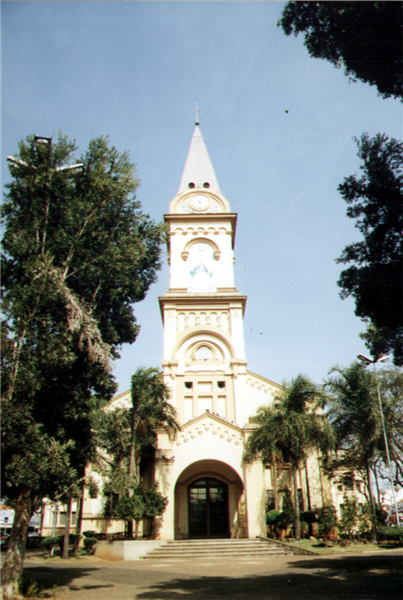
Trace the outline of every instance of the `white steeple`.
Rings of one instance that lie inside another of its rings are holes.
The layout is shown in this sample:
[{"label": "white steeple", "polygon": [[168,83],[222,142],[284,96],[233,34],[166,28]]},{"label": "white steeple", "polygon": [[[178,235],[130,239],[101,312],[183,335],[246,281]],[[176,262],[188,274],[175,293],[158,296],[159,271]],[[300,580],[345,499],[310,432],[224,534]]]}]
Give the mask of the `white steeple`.
[{"label": "white steeple", "polygon": [[[220,193],[220,190],[211,161],[201,132],[197,122],[191,142],[178,193],[189,191],[189,184],[193,184],[190,187],[199,188],[208,187],[211,191]],[[206,186],[203,184],[210,184]]]}]

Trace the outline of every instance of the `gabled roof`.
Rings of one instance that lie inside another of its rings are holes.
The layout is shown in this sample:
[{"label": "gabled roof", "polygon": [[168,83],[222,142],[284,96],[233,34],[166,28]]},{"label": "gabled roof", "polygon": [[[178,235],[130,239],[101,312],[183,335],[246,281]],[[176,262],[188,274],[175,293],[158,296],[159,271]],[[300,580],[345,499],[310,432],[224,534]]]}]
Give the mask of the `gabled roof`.
[{"label": "gabled roof", "polygon": [[202,188],[205,183],[208,183],[211,191],[220,192],[219,186],[215,174],[203,137],[198,124],[196,124],[184,169],[178,193],[181,193],[189,190],[189,183],[193,183],[195,188]]},{"label": "gabled roof", "polygon": [[209,412],[211,411],[206,411],[195,417],[187,422],[182,424],[181,427],[182,431],[189,428],[196,426],[201,422],[208,421],[213,421],[222,426],[231,430],[235,430],[238,432],[242,432],[242,428],[240,426],[229,421],[215,413]]}]

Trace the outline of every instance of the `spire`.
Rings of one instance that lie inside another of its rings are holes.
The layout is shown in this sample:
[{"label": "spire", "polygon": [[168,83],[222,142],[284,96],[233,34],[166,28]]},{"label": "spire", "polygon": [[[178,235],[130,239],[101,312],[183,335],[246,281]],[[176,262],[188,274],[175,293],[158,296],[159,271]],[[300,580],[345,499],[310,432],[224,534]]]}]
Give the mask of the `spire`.
[{"label": "spire", "polygon": [[178,193],[189,190],[189,184],[195,184],[191,187],[201,188],[205,184],[209,184],[209,188],[213,191],[220,192],[219,186],[207,150],[205,143],[198,124],[198,112],[196,107],[196,124],[181,181]]}]

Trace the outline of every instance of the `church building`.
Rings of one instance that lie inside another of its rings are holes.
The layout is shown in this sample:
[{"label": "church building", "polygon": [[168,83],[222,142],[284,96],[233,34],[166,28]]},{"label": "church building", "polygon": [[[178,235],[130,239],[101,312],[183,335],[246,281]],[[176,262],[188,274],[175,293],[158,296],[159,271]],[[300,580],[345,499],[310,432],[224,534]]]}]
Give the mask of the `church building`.
[{"label": "church building", "polygon": [[[230,204],[221,191],[200,128],[196,123],[178,192],[169,205],[169,213],[164,216],[168,229],[168,251],[170,270],[169,290],[159,299],[163,326],[163,377],[171,392],[171,401],[177,412],[182,431],[172,441],[163,430],[159,431],[153,478],[159,482],[159,489],[168,499],[167,509],[157,523],[156,532],[160,539],[172,539],[236,537],[246,538],[266,535],[265,508],[268,495],[273,490],[271,469],[259,459],[247,462],[244,457],[245,443],[254,428],[253,417],[260,406],[269,404],[279,387],[276,383],[248,371],[245,350],[243,320],[247,298],[235,288],[234,272],[237,214],[231,212]],[[310,493],[317,497],[320,492],[318,460],[313,459]],[[112,402],[113,406],[120,407],[130,403],[130,391],[117,396]],[[276,486],[286,485],[288,478],[288,469]],[[323,505],[318,497],[316,505]]]},{"label": "church building", "polygon": [[[196,123],[178,192],[169,205],[169,212],[164,216],[168,229],[168,257],[170,269],[169,290],[159,299],[163,328],[163,353],[162,368],[164,380],[171,391],[171,401],[176,409],[181,428],[175,439],[171,439],[164,430],[157,431],[158,442],[154,461],[148,463],[148,469],[141,473],[144,487],[148,488],[157,480],[161,492],[168,498],[167,509],[154,525],[156,537],[163,540],[181,540],[191,538],[252,538],[266,535],[265,510],[275,491],[291,485],[289,468],[279,469],[273,481],[274,470],[259,459],[245,460],[245,445],[248,437],[257,426],[253,418],[260,406],[270,404],[280,385],[247,370],[243,322],[247,298],[235,288],[234,272],[237,214],[231,212],[230,203],[222,194],[198,123]],[[318,455],[313,455],[299,474],[300,497],[302,510],[315,509],[331,502],[338,508],[344,496],[321,472]],[[107,521],[102,517],[103,498],[92,499],[85,493],[82,530],[92,529],[105,533],[123,531],[123,523]],[[111,399],[108,410],[131,406],[130,389]],[[147,535],[147,524],[143,523],[143,535]]]}]

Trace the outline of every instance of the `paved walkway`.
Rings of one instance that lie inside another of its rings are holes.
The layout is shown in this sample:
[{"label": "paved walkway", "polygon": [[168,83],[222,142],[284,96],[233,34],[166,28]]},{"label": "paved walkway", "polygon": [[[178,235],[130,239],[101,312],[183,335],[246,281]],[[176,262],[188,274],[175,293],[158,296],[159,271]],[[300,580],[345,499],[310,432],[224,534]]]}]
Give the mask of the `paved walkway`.
[{"label": "paved walkway", "polygon": [[39,557],[28,557],[25,564],[26,576],[42,582],[49,591],[55,581],[59,584],[56,600],[184,600],[253,599],[284,600],[401,600],[403,596],[402,573],[403,551],[390,551],[371,554],[349,555],[339,555],[328,557],[292,556],[279,556],[267,558],[247,558],[212,560],[154,560],[126,562],[110,562],[90,557],[86,557],[64,561],[60,559],[45,560]]}]

